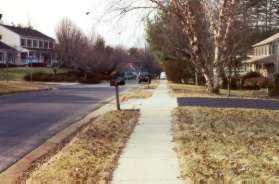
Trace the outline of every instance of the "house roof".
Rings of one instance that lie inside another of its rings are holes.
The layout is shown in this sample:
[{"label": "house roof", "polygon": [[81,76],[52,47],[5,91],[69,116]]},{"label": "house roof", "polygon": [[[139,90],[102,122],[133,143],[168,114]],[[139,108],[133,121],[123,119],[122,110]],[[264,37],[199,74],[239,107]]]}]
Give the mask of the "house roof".
[{"label": "house roof", "polygon": [[0,41],[0,49],[9,50],[16,51],[16,49],[15,49]]},{"label": "house roof", "polygon": [[254,47],[263,46],[261,45],[266,45],[275,41],[279,40],[279,33],[275,34],[272,36],[252,46]]},{"label": "house roof", "polygon": [[267,64],[274,63],[273,56],[269,56],[271,55],[267,56],[254,56],[249,58],[249,59],[242,61],[242,63],[246,63],[247,64],[252,63],[250,64],[254,63],[263,64]]},{"label": "house roof", "polygon": [[0,24],[4,27],[22,36],[35,37],[43,39],[54,40],[54,39],[36,30],[30,28],[26,28],[14,26],[11,26],[2,24]]}]

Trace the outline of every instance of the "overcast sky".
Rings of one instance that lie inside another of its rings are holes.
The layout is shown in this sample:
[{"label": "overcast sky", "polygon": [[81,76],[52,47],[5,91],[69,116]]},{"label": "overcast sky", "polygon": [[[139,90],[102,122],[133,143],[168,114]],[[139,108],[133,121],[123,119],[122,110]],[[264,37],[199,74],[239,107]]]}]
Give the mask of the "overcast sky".
[{"label": "overcast sky", "polygon": [[[67,17],[73,21],[87,34],[93,31],[103,36],[108,44],[115,46],[116,45],[122,45],[128,48],[129,47],[136,46],[143,47],[145,38],[144,29],[144,24],[141,20],[143,13],[137,12],[132,13],[119,21],[119,17],[113,17],[105,14],[104,10],[106,6],[105,4],[106,0],[34,0],[1,0],[0,13],[3,13],[3,21],[6,23],[10,23],[27,25],[29,21],[33,27],[46,34],[55,38],[55,29],[57,25],[62,18]],[[88,11],[92,12],[88,15],[85,15]]]}]

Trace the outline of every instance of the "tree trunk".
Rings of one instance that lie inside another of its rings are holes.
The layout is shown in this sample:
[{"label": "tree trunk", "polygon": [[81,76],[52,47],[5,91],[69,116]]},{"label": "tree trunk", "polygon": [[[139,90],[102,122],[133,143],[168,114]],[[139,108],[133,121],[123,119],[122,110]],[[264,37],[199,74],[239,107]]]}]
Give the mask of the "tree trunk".
[{"label": "tree trunk", "polygon": [[208,92],[212,94],[219,94],[220,92],[220,86],[221,78],[221,74],[218,68],[214,68],[213,71],[213,75],[204,74],[205,79],[206,79],[207,84]]},{"label": "tree trunk", "polygon": [[195,69],[195,85],[199,85],[198,74],[198,72],[196,68]]}]

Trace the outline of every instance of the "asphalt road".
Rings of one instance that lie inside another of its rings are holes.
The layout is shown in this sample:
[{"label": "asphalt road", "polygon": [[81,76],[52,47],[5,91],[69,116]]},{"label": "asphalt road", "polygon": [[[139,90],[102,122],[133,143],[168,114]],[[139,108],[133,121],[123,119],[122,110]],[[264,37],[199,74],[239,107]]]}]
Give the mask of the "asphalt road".
[{"label": "asphalt road", "polygon": [[[0,96],[0,171],[2,171],[19,159],[47,140],[49,138],[70,125],[77,120],[82,118],[86,114],[103,105],[106,98],[113,96],[115,91],[108,84],[88,85],[77,85],[59,85],[56,89],[49,91],[35,92],[4,96]],[[129,82],[125,87],[121,87],[121,91],[132,88],[137,86],[135,82]]]},{"label": "asphalt road", "polygon": [[182,97],[184,98],[179,98],[177,99],[179,107],[180,106],[199,106],[203,107],[224,108],[241,108],[260,109],[279,110],[279,101],[272,100],[250,99],[245,99],[225,98],[213,98],[193,97]]}]

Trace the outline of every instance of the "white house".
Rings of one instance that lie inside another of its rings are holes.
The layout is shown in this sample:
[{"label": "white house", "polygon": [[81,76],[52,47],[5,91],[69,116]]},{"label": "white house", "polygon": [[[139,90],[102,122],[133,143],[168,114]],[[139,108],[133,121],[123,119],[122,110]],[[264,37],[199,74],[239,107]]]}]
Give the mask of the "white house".
[{"label": "white house", "polygon": [[0,41],[0,65],[13,64],[15,64],[15,59],[17,54],[17,50],[16,50],[13,48]]},{"label": "white house", "polygon": [[45,65],[51,64],[54,59],[54,52],[55,40],[52,38],[36,30],[30,28],[26,28],[1,24],[0,25],[0,41],[6,45],[15,49],[17,53],[14,60],[16,65],[25,65],[29,63],[36,63],[47,64]]},{"label": "white house", "polygon": [[245,72],[255,71],[260,73],[264,76],[268,78],[272,78],[275,74],[279,73],[279,33],[278,33],[274,35],[254,45],[253,44],[253,49],[252,54],[248,56],[248,59],[242,62],[244,69]]}]

